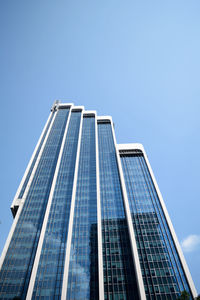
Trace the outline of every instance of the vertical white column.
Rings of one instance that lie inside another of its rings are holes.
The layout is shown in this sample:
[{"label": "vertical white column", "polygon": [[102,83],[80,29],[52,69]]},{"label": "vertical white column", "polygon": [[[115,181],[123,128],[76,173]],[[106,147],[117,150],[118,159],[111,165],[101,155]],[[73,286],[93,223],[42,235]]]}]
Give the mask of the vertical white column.
[{"label": "vertical white column", "polygon": [[62,157],[64,147],[67,133],[69,125],[71,114],[71,108],[70,110],[64,133],[60,150],[56,167],[54,175],[50,192],[46,210],[43,223],[39,240],[37,250],[33,267],[30,280],[29,287],[27,293],[26,300],[31,300],[35,282],[37,272],[43,243],[47,225],[48,220],[51,206],[54,192],[56,184],[58,174]]},{"label": "vertical white column", "polygon": [[64,268],[63,281],[62,286],[62,290],[61,299],[65,300],[67,296],[68,276],[69,270],[70,252],[71,248],[72,232],[73,228],[74,212],[75,204],[76,190],[78,173],[79,161],[80,153],[80,149],[82,132],[83,114],[83,109],[82,112],[80,125],[78,141],[77,150],[77,155],[76,159],[74,176],[73,185],[72,196],[71,200],[70,215],[68,229],[68,234],[66,248],[65,261]]},{"label": "vertical white column", "polygon": [[113,122],[111,120],[111,124],[114,142],[115,146],[117,162],[118,166],[119,173],[121,185],[123,198],[125,210],[127,221],[131,246],[131,247],[133,258],[135,269],[135,273],[137,278],[137,282],[139,294],[141,300],[145,300],[146,298],[144,286],[141,269],[139,259],[134,231],[133,227],[131,214],[126,189],[121,162],[119,154],[117,147],[115,135],[113,126]]},{"label": "vertical white column", "polygon": [[103,265],[103,261],[102,242],[102,235],[101,216],[101,208],[100,189],[100,182],[99,163],[99,158],[98,139],[98,127],[96,117],[95,115],[95,126],[96,146],[96,175],[97,195],[97,218],[98,224],[97,228],[98,234],[98,264],[99,284],[99,300],[104,300],[104,284]]},{"label": "vertical white column", "polygon": [[34,158],[38,149],[44,134],[49,122],[51,117],[53,113],[54,112],[51,112],[47,120],[42,132],[35,148],[30,160],[23,176],[19,186],[16,193],[13,201],[11,205],[11,209],[13,209],[16,204],[18,205],[20,204],[20,200],[18,200],[18,199],[20,192],[25,180],[30,168]]},{"label": "vertical white column", "polygon": [[42,146],[40,150],[39,154],[34,167],[32,171],[32,173],[27,184],[24,194],[21,200],[17,214],[14,220],[10,231],[4,247],[0,261],[0,270],[2,266],[2,265],[8,249],[11,239],[15,229],[17,223],[21,213],[23,206],[24,203],[33,179],[39,163],[41,157],[47,140],[53,124],[57,114],[57,110],[54,114],[54,116],[48,130]]}]

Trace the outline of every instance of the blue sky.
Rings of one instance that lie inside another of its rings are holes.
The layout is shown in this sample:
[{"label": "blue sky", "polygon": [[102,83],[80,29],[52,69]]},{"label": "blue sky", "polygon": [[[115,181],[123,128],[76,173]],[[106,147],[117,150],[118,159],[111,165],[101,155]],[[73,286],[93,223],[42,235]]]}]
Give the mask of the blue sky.
[{"label": "blue sky", "polygon": [[189,1],[179,0],[157,1],[137,0],[133,1],[109,0],[62,1],[42,0],[1,0],[0,5],[0,53],[1,149],[1,171],[0,250],[1,252],[12,223],[11,214],[9,208],[27,164],[48,116],[51,105],[56,98],[66,102],[73,102],[77,105],[84,105],[86,109],[96,109],[99,115],[112,115],[115,125],[117,143],[139,142],[144,145],[181,245],[198,291],[200,294],[200,230],[199,213],[200,209],[199,180],[200,162],[199,158],[200,104],[200,0]]}]

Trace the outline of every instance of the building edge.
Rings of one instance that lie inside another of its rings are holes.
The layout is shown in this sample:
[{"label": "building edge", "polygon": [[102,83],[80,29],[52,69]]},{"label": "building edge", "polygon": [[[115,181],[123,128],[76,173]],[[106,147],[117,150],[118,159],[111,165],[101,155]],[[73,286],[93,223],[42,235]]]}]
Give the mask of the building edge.
[{"label": "building edge", "polygon": [[132,143],[128,144],[118,144],[117,146],[118,152],[124,150],[141,150],[143,154],[149,171],[154,185],[162,208],[168,225],[175,245],[177,252],[179,258],[186,276],[185,276],[188,282],[193,298],[197,297],[197,292],[193,281],[188,267],[181,248],[177,237],[170,218],[166,207],[161,193],[160,191],[156,180],[152,169],[150,164],[145,150],[142,144],[138,143]]},{"label": "building edge", "polygon": [[22,198],[19,204],[19,207],[17,211],[16,217],[15,217],[12,225],[8,236],[4,247],[2,253],[0,260],[0,271],[2,266],[8,249],[16,226],[20,215],[23,207],[23,205],[26,199],[31,183],[33,179],[38,165],[42,154],[47,140],[51,130],[53,124],[56,116],[56,112],[53,117],[52,121],[50,125],[47,133],[43,143],[36,161],[31,174],[25,190]]},{"label": "building edge", "polygon": [[[18,198],[23,185],[28,174],[30,168],[35,156],[41,142],[43,136],[50,120],[52,115],[53,115],[54,111],[51,111],[45,125],[41,134],[34,150],[28,164],[23,176],[16,193],[14,197],[13,201],[10,208],[14,218],[16,214],[19,207],[20,203],[22,199],[20,198]],[[51,123],[53,121],[52,119]]]}]

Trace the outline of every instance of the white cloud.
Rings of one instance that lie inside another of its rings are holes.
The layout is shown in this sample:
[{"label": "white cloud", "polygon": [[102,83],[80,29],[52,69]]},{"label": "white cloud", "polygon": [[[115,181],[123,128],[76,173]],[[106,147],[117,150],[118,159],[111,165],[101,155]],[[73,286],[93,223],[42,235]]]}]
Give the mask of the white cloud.
[{"label": "white cloud", "polygon": [[72,261],[73,265],[73,273],[72,273],[76,278],[76,282],[78,282],[79,286],[79,290],[76,290],[76,299],[88,299],[90,294],[90,279],[89,275],[90,265],[84,263],[83,266],[77,261],[78,255],[76,250],[73,244],[71,245],[70,260]]},{"label": "white cloud", "polygon": [[183,240],[181,244],[182,246],[183,251],[187,252],[191,252],[198,248],[199,245],[200,247],[200,235],[189,235],[188,237]]}]

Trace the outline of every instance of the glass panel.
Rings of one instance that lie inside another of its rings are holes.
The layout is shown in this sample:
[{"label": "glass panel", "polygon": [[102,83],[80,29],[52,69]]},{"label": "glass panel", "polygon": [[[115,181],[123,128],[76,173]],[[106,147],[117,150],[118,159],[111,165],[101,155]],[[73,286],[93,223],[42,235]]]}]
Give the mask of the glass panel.
[{"label": "glass panel", "polygon": [[121,187],[119,176],[111,125],[110,123],[105,124],[99,123],[98,126],[99,152],[100,184],[101,206],[102,228],[102,236],[103,242],[102,246],[103,250],[103,260],[104,282],[105,299],[138,299],[138,292],[137,288],[130,242],[127,223],[125,216]]}]

